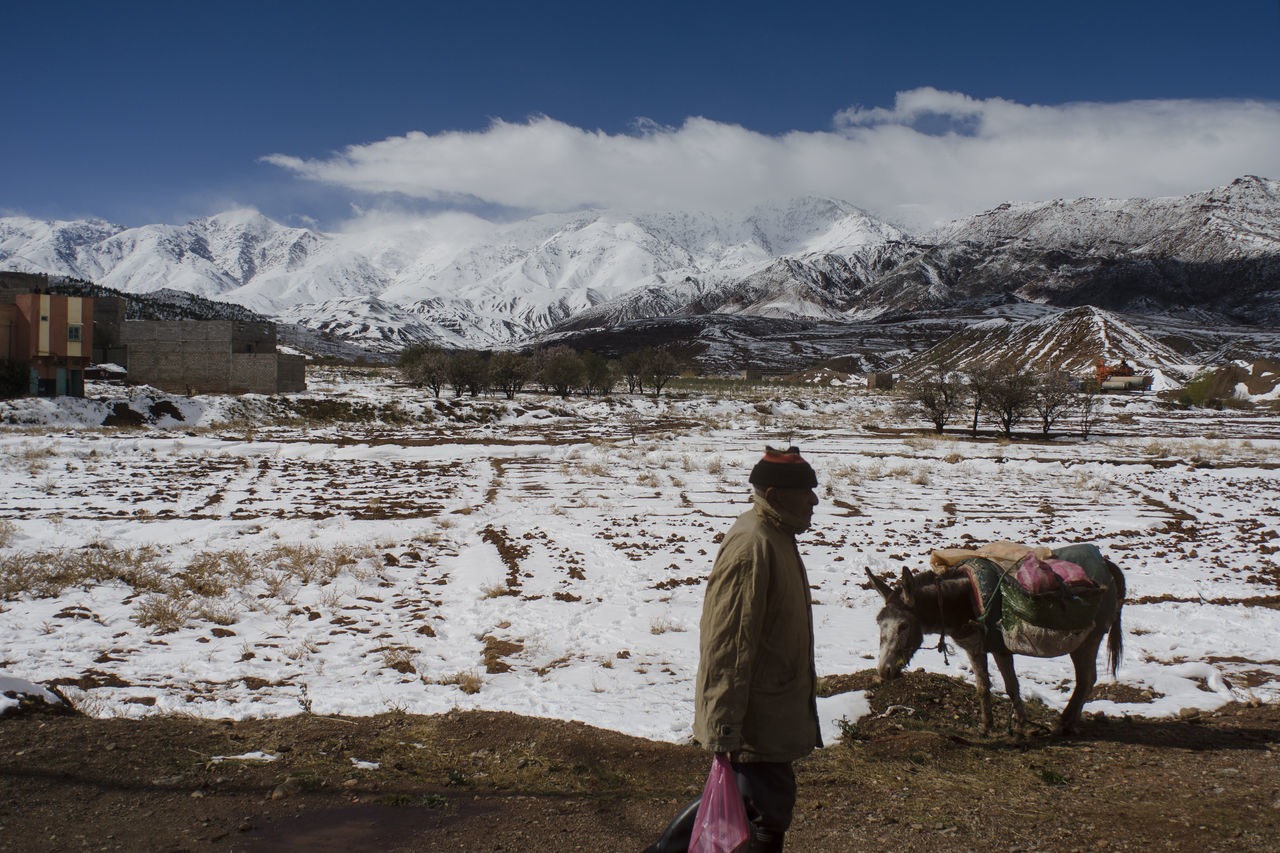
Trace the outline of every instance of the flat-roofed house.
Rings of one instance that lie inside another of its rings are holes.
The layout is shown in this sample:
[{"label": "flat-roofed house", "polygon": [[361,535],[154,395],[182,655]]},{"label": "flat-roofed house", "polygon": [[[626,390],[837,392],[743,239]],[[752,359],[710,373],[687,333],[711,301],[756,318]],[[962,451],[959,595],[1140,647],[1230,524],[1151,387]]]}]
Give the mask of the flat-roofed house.
[{"label": "flat-roofed house", "polygon": [[12,303],[0,305],[0,355],[7,360],[28,363],[31,373],[30,393],[45,396],[84,396],[84,371],[91,361],[93,329],[93,298],[34,292],[25,293],[12,293]]}]

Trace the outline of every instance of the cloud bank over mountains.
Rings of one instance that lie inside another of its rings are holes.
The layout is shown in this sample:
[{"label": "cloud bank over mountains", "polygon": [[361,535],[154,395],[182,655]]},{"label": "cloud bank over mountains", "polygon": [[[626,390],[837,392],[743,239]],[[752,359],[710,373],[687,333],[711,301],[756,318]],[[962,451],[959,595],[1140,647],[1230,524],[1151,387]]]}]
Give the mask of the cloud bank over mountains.
[{"label": "cloud bank over mountains", "polygon": [[1201,187],[1220,185],[1241,174],[1280,175],[1280,102],[1241,100],[1151,100],[1116,103],[1086,102],[1044,106],[923,88],[898,93],[892,107],[852,107],[835,115],[831,131],[796,131],[774,136],[696,116],[673,128],[639,119],[628,134],[578,128],[544,115],[518,122],[495,120],[483,131],[416,132],[347,148],[327,158],[307,159],[276,153],[263,159],[299,176],[364,194],[396,194],[435,202],[483,204],[539,213],[597,207],[635,210],[738,209],[765,201],[812,195],[846,199],[889,221],[920,228],[968,215],[1007,201],[1084,197],[1148,197],[1185,194]]}]

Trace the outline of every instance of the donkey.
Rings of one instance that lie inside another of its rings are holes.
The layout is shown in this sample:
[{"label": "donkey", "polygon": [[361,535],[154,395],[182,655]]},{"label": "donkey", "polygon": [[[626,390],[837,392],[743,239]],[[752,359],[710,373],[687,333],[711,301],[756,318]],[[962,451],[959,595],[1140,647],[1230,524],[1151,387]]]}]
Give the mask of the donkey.
[{"label": "donkey", "polygon": [[[993,654],[1012,705],[1017,734],[1025,734],[1027,719],[1019,691],[1012,654],[997,631],[987,632],[976,620],[978,611],[967,579],[957,573],[922,573],[915,576],[904,566],[899,582],[893,587],[867,570],[868,576],[885,601],[877,616],[880,638],[878,673],[885,681],[899,675],[922,644],[924,633],[941,633],[952,638],[969,656],[975,676],[981,715],[981,733],[986,736],[992,725],[992,717],[987,652]],[[1057,734],[1078,734],[1082,709],[1096,683],[1098,651],[1104,634],[1108,634],[1109,667],[1114,678],[1122,652],[1121,610],[1125,593],[1125,579],[1120,569],[1109,560],[1105,561],[1113,582],[1104,589],[1095,614],[1093,628],[1070,653],[1075,671],[1075,687],[1056,729]]]}]

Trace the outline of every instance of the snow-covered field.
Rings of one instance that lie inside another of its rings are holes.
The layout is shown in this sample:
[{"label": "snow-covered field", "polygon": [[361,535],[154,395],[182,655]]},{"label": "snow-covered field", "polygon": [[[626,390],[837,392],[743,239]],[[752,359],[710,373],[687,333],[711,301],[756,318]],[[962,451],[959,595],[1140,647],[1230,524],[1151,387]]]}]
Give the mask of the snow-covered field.
[{"label": "snow-covered field", "polygon": [[[1280,476],[1280,415],[1163,411],[1150,399],[1110,397],[1097,435],[1043,443],[929,437],[893,414],[893,399],[841,388],[783,388],[652,398],[434,400],[381,374],[313,370],[308,393],[285,398],[172,398],[136,392],[130,405],[141,413],[168,399],[183,420],[155,407],[155,423],[133,430],[98,427],[120,389],[90,388],[101,399],[0,402],[0,679],[55,682],[90,714],[130,716],[174,712],[216,717],[490,709],[569,719],[656,739],[683,740],[690,732],[700,599],[719,535],[747,505],[746,475],[765,444],[798,443],[823,482],[814,527],[800,541],[814,589],[818,674],[849,673],[874,666],[878,598],[862,573],[926,567],[931,548],[1004,539],[1046,544],[1094,541],[1127,572],[1126,653],[1118,681],[1152,692],[1149,703],[1092,702],[1086,710],[1159,716],[1240,699],[1280,700]],[[1024,693],[1061,707],[1072,685],[1069,660],[1018,659]],[[911,665],[959,675],[963,659],[925,648]],[[857,714],[858,696],[830,699],[825,715]]]}]

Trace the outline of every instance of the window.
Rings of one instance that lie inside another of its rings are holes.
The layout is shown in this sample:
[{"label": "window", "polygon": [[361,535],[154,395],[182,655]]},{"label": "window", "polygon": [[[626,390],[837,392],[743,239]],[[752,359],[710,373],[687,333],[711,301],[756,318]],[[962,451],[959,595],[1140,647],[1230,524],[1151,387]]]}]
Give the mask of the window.
[{"label": "window", "polygon": [[69,325],[67,331],[67,340],[70,342],[80,342],[82,339],[82,325]]}]

